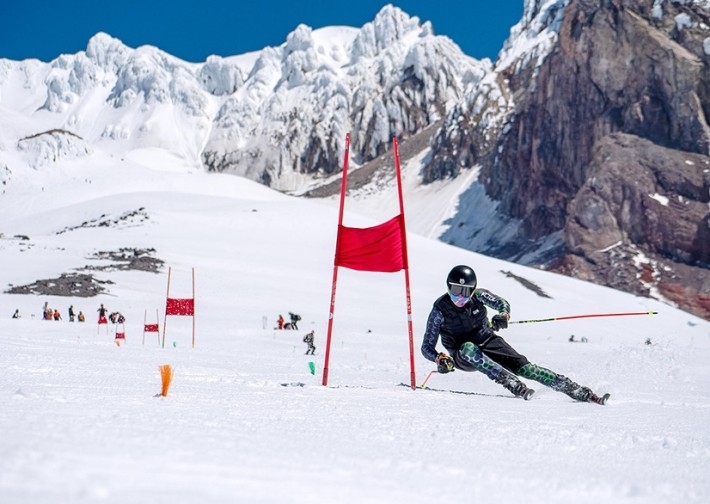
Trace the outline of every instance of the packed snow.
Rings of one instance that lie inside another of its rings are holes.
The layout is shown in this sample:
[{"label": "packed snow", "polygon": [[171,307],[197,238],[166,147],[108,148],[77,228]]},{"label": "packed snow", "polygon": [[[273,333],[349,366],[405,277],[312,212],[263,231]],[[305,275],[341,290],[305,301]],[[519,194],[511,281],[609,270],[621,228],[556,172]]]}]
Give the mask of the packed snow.
[{"label": "packed snow", "polygon": [[[338,213],[337,201],[289,197],[242,178],[203,173],[157,151],[136,151],[126,160],[99,153],[11,173],[0,197],[0,279],[0,503],[55,503],[390,503],[394,502],[695,503],[709,502],[710,423],[710,323],[662,303],[471,253],[413,233],[408,236],[410,264],[415,383],[429,389],[410,389],[410,360],[404,273],[362,273],[339,267],[327,387],[322,384]],[[470,264],[478,274],[480,285],[510,300],[514,321],[574,315],[657,311],[656,315],[615,316],[516,324],[500,334],[532,360],[612,397],[606,406],[575,402],[534,382],[526,382],[537,391],[532,401],[519,400],[479,373],[430,374],[435,367],[418,352],[431,303],[443,293],[446,274],[455,264]],[[80,270],[105,282],[106,293],[92,298],[6,294],[8,289]],[[153,248],[164,264],[158,273],[100,268],[114,265],[98,252]],[[195,274],[195,343],[192,347],[192,317],[165,316],[166,297],[191,298],[193,267]],[[126,325],[96,324],[99,304],[126,316]],[[345,224],[368,227],[379,221],[351,210],[345,201]],[[301,314],[298,330],[274,330],[278,315]],[[161,393],[160,365],[171,365],[174,378],[165,397]],[[43,304],[61,311],[62,321],[42,320]],[[305,355],[304,334],[315,331],[315,356]],[[429,205],[440,195],[441,209],[451,205],[451,192],[430,192]],[[87,322],[69,322],[67,308],[86,313]],[[159,323],[160,333],[143,333],[144,322]],[[416,162],[405,167],[405,179],[416,176]],[[115,332],[125,332],[125,342],[116,345]]]}]

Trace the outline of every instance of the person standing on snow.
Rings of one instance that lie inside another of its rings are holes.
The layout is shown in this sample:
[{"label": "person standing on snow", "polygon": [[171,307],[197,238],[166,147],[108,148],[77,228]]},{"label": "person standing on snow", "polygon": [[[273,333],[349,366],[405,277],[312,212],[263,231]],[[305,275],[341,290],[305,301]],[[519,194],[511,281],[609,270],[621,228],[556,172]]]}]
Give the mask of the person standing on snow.
[{"label": "person standing on snow", "polygon": [[[588,388],[580,385],[566,377],[533,363],[510,346],[496,331],[507,328],[511,306],[506,300],[485,289],[477,288],[477,278],[472,268],[461,264],[452,269],[446,278],[447,292],[436,300],[429,315],[421,349],[423,356],[436,363],[438,372],[445,373],[459,369],[463,371],[480,371],[492,380],[502,385],[516,396],[529,400],[535,391],[527,387],[517,376],[537,381],[578,401],[604,404],[610,395],[599,397]],[[439,336],[448,353],[437,352],[436,347]],[[489,323],[486,306],[498,312]]]},{"label": "person standing on snow", "polygon": [[305,353],[305,356],[309,354],[314,355],[315,350],[316,348],[314,345],[314,331],[311,331],[305,335],[303,339],[304,342],[307,343],[308,347]]},{"label": "person standing on snow", "polygon": [[99,318],[98,323],[101,324],[106,324],[107,322],[106,316],[107,310],[104,306],[102,303],[97,311],[99,314]]}]

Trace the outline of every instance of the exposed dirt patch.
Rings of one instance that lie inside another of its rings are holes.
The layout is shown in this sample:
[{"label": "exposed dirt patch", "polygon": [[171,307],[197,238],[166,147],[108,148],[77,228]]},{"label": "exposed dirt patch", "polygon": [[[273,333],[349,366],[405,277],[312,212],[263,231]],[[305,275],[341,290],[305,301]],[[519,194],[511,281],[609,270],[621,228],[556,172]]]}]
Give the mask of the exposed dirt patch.
[{"label": "exposed dirt patch", "polygon": [[131,270],[158,273],[165,262],[153,256],[155,249],[122,248],[117,251],[98,251],[90,259],[97,260],[109,260],[110,264],[87,266],[78,269],[76,273],[62,273],[58,278],[38,280],[31,284],[22,286],[13,286],[5,293],[12,294],[30,294],[52,296],[83,297],[93,297],[107,291],[106,285],[115,284],[109,280],[99,280],[90,273],[86,273],[82,271],[124,271]]},{"label": "exposed dirt patch", "polygon": [[117,228],[123,226],[132,226],[139,225],[148,220],[149,216],[145,208],[141,207],[136,210],[128,211],[117,217],[113,217],[103,214],[98,218],[83,222],[79,225],[68,227],[57,232],[56,234],[61,234],[79,229],[102,227],[106,227]]},{"label": "exposed dirt patch", "polygon": [[95,279],[91,274],[73,273],[69,274],[62,274],[59,278],[51,279],[39,280],[31,284],[23,286],[14,286],[5,292],[11,294],[31,294],[53,296],[88,297],[93,297],[107,290],[103,285],[114,283],[110,281],[102,281]]},{"label": "exposed dirt patch", "polygon": [[154,248],[145,249],[127,248],[122,248],[117,251],[98,251],[90,259],[111,260],[110,264],[98,266],[86,266],[81,270],[100,271],[108,271],[129,270],[144,271],[158,273],[164,264],[163,260],[153,257],[156,251]]}]

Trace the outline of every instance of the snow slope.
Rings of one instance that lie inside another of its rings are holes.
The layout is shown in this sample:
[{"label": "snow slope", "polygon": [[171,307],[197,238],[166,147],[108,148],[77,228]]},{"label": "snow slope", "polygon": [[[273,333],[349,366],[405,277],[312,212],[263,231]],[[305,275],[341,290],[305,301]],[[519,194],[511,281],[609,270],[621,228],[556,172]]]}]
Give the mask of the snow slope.
[{"label": "snow slope", "polygon": [[[516,501],[554,503],[698,503],[710,501],[710,434],[707,428],[710,417],[710,323],[660,303],[464,251],[412,233],[409,237],[416,380],[420,385],[435,366],[420,356],[419,347],[430,305],[443,291],[446,272],[460,262],[475,267],[480,284],[511,301],[513,320],[595,313],[657,311],[658,315],[596,318],[513,325],[501,334],[530,359],[613,397],[607,405],[581,404],[531,381],[537,392],[532,402],[519,401],[478,373],[433,374],[426,385],[435,390],[410,390],[409,348],[402,273],[364,273],[339,269],[328,387],[321,385],[338,208],[334,202],[295,199],[239,177],[202,173],[155,152],[136,152],[131,160],[98,155],[51,164],[7,187],[0,197],[0,432],[0,503],[40,503],[351,503]],[[92,270],[95,278],[114,281],[98,298],[78,298],[6,294],[8,284],[25,285],[88,266],[106,265],[95,253],[126,248],[153,248],[166,265],[160,273]],[[191,318],[168,317],[165,349],[154,332],[143,341],[143,321],[158,318],[163,331],[168,266],[172,267],[171,297],[190,297],[192,267],[196,278],[196,345],[191,347]],[[100,303],[127,316],[126,343],[114,345],[114,326],[96,326],[96,310]],[[299,331],[275,331],[275,319],[291,311],[303,315]],[[158,365],[171,364],[175,375],[167,397],[155,397],[161,387]],[[367,226],[378,222],[352,211],[346,201],[346,225]],[[63,321],[42,321],[40,314],[44,302],[61,310]],[[87,323],[68,323],[66,309],[71,304],[88,315]],[[428,204],[447,208],[452,194],[432,191]],[[306,356],[303,334],[315,330],[316,356]],[[533,283],[550,297],[542,297],[506,272]],[[588,343],[569,343],[571,333]],[[23,315],[18,321],[9,318],[17,308]]]}]

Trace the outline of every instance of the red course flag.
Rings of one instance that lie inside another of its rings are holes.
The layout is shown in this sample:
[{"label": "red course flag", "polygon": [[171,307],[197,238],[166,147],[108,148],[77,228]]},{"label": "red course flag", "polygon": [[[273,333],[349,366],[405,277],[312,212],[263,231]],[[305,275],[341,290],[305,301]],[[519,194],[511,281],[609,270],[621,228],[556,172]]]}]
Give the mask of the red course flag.
[{"label": "red course flag", "polygon": [[171,298],[167,298],[166,309],[166,315],[190,316],[194,315],[194,299],[190,298],[185,299]]},{"label": "red course flag", "polygon": [[396,272],[408,267],[406,263],[403,244],[403,215],[401,214],[375,227],[363,228],[355,228],[339,225],[338,230],[337,247],[335,261],[336,266],[340,266],[359,271],[384,272]]}]

